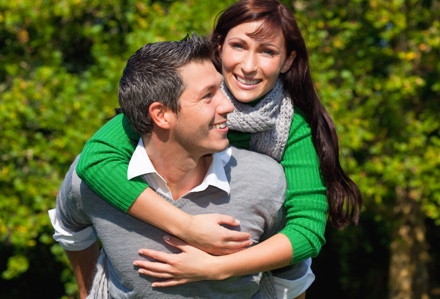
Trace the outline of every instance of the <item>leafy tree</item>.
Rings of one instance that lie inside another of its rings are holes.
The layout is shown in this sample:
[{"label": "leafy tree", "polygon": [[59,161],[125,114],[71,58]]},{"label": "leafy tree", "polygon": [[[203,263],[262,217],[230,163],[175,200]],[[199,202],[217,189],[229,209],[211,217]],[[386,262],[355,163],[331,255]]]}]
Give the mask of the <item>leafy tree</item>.
[{"label": "leafy tree", "polygon": [[[360,187],[365,199],[364,217],[359,227],[340,232],[329,229],[327,235],[329,242],[317,260],[318,286],[320,279],[329,279],[340,287],[339,298],[385,298],[384,291],[388,280],[389,298],[425,298],[428,294],[427,262],[429,257],[425,235],[425,219],[429,218],[440,224],[440,185],[439,126],[437,107],[440,94],[440,52],[440,4],[438,0],[414,1],[316,0],[308,1],[282,1],[291,7],[302,24],[311,56],[312,70],[326,106],[335,120],[346,166]],[[29,265],[41,265],[40,259],[50,249],[54,257],[64,268],[60,278],[64,284],[66,296],[75,296],[76,285],[62,248],[51,240],[52,229],[46,210],[54,207],[57,191],[68,168],[85,143],[113,112],[112,108],[117,106],[117,91],[118,81],[127,60],[139,47],[150,42],[181,39],[189,32],[208,33],[213,26],[215,15],[235,1],[198,0],[184,1],[142,1],[68,0],[56,1],[30,0],[12,1],[0,0],[0,162],[0,248],[4,261],[0,283],[4,298],[33,296],[34,289],[25,287],[24,279],[13,290],[3,291],[6,282],[16,282],[30,273],[44,273],[39,269],[29,269]],[[382,271],[380,265],[390,262],[389,270]],[[331,268],[322,267],[324,262],[331,263]],[[312,287],[310,294],[321,291]]]}]

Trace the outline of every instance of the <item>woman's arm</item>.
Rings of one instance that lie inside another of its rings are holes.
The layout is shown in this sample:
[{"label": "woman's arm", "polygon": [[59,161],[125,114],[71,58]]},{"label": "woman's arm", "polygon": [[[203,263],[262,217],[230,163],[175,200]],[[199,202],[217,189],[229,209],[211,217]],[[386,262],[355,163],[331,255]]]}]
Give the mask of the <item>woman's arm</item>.
[{"label": "woman's arm", "polygon": [[287,213],[286,220],[287,220],[286,227],[280,232],[288,237],[292,245],[293,255],[292,264],[311,257],[316,257],[325,241],[324,235],[326,223],[326,214],[328,206],[326,197],[327,193],[321,176],[319,162],[312,140],[310,127],[306,120],[304,113],[299,109],[295,107],[295,115],[292,123],[286,148],[283,158],[281,162],[285,170],[287,182],[286,200],[284,206]]},{"label": "woman's arm", "polygon": [[[290,239],[293,252],[292,264],[311,257],[316,257],[325,241],[324,234],[326,222],[327,201],[326,190],[324,183],[321,177],[319,161],[312,140],[311,129],[306,120],[304,113],[299,109],[295,107],[295,114],[291,126],[282,162],[286,176],[288,188],[286,192],[286,198],[284,206],[287,213],[286,220],[287,220],[286,227],[280,232]],[[249,133],[237,132],[233,131],[228,134],[231,144],[247,148],[251,137]]]},{"label": "woman's arm", "polygon": [[158,228],[168,232],[186,241],[196,247],[212,254],[217,255],[230,254],[239,251],[252,244],[249,233],[233,231],[225,228],[220,224],[233,226],[237,226],[241,223],[230,216],[219,214],[212,214],[190,215],[170,204],[151,189],[147,188],[134,202],[128,210],[127,213]]},{"label": "woman's arm", "polygon": [[94,192],[116,208],[176,236],[201,249],[213,254],[227,254],[237,251],[250,244],[249,238],[250,234],[226,229],[221,224],[236,226],[240,223],[232,217],[218,214],[192,216],[180,210],[159,196],[139,177],[127,181],[127,171],[129,162],[140,137],[130,127],[124,116],[120,113],[106,124],[88,141],[82,153],[76,169],[78,175],[88,186]]},{"label": "woman's arm", "polygon": [[282,234],[278,234],[261,243],[242,251],[233,254],[221,256],[212,256],[174,237],[165,236],[164,239],[167,243],[180,249],[183,253],[175,254],[170,254],[158,251],[143,249],[139,250],[140,254],[147,255],[163,263],[135,260],[133,265],[141,267],[138,272],[148,275],[168,280],[153,283],[153,287],[165,287],[203,280],[223,280],[230,277],[250,274],[280,268],[290,264],[292,257],[292,247],[288,238]]}]

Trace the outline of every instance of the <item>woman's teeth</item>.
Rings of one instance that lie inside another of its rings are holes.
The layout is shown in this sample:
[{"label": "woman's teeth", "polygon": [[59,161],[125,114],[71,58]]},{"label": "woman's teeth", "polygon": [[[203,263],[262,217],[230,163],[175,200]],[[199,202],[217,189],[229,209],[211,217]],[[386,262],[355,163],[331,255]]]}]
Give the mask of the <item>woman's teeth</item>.
[{"label": "woman's teeth", "polygon": [[218,124],[212,125],[209,127],[216,129],[222,129],[226,128],[226,123],[221,123],[223,124]]},{"label": "woman's teeth", "polygon": [[242,83],[248,85],[255,85],[259,83],[260,82],[262,81],[260,80],[247,80],[240,77],[236,76],[237,80]]}]

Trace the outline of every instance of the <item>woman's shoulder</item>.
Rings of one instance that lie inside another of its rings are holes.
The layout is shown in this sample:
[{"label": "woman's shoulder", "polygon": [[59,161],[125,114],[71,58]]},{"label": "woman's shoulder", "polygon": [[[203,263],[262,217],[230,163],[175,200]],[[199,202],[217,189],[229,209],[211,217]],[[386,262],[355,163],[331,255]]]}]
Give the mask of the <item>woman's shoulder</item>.
[{"label": "woman's shoulder", "polygon": [[310,125],[307,121],[305,113],[300,109],[296,107],[294,109],[294,114],[289,133],[288,141],[287,142],[287,146],[289,146],[289,144],[295,143],[300,140],[306,137],[310,137],[311,139],[311,129]]},{"label": "woman's shoulder", "polygon": [[306,126],[310,127],[307,121],[305,113],[299,108],[295,106],[294,109],[294,114],[292,122],[292,126],[300,127],[301,126]]}]

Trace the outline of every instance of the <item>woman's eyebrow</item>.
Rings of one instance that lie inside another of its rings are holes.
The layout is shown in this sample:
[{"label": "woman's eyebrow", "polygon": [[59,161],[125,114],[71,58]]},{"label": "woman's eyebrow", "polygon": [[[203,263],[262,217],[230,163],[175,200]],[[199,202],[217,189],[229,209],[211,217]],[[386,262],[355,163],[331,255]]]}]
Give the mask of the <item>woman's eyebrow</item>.
[{"label": "woman's eyebrow", "polygon": [[280,49],[280,47],[274,44],[270,43],[264,43],[259,46],[271,46],[277,48],[279,51]]},{"label": "woman's eyebrow", "polygon": [[[236,41],[237,42],[241,42],[245,44],[247,44],[246,40],[243,39],[238,37],[233,37],[229,38],[226,42],[232,42]],[[279,50],[281,50],[280,47],[275,44],[269,42],[267,43],[262,43],[259,45],[260,47],[263,46],[271,46],[277,48]]]},{"label": "woman's eyebrow", "polygon": [[246,41],[241,38],[237,37],[232,37],[228,39],[227,42],[237,40],[237,43],[238,41],[243,43],[247,43]]}]

